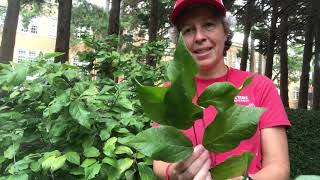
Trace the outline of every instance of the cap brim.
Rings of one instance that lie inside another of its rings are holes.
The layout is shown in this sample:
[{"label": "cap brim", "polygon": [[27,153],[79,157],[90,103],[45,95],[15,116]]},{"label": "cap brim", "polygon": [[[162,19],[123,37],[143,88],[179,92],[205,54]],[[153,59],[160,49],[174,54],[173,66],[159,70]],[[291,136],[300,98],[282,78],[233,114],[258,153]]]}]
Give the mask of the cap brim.
[{"label": "cap brim", "polygon": [[212,8],[217,10],[219,14],[223,15],[224,16],[226,15],[226,11],[224,6],[220,3],[216,1],[212,0],[186,0],[182,2],[176,7],[175,7],[170,17],[170,20],[173,25],[176,25],[176,22],[177,18],[180,14],[183,11],[187,8],[195,5],[199,5],[203,4],[207,5]]}]

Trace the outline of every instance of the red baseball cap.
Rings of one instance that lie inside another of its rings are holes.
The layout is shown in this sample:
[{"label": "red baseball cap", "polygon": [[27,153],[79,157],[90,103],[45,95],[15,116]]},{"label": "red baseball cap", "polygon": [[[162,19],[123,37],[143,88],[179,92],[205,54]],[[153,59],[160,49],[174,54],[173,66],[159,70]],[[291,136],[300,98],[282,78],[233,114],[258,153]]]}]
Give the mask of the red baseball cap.
[{"label": "red baseball cap", "polygon": [[226,11],[224,6],[222,0],[176,0],[176,2],[171,15],[170,18],[170,19],[174,26],[175,24],[176,26],[176,21],[179,14],[185,10],[187,8],[191,6],[205,4],[203,5],[207,5],[213,8],[213,9],[217,9],[219,12],[221,14],[225,16],[226,15]]}]

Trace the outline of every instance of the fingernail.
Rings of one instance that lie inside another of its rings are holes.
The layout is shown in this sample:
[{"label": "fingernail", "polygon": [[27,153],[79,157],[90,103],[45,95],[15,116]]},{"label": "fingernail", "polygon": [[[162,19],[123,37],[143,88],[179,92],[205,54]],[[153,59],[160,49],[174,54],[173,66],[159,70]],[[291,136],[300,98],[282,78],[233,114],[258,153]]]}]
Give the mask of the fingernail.
[{"label": "fingernail", "polygon": [[202,145],[198,145],[194,148],[194,152],[197,152],[205,150],[204,149]]}]

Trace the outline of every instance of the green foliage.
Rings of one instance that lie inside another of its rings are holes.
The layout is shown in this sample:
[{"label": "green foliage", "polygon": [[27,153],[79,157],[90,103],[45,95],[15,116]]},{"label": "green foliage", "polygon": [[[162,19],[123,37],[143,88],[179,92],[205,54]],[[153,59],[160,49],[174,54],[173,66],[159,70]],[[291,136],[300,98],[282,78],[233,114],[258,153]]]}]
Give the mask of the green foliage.
[{"label": "green foliage", "polygon": [[222,163],[216,166],[214,169],[211,173],[213,179],[221,180],[225,180],[231,177],[235,177],[242,176],[244,171],[245,173],[248,169],[250,165],[251,160],[255,157],[254,156],[253,154],[248,152],[244,152],[241,156],[234,156],[228,159]]},{"label": "green foliage", "polygon": [[[83,0],[78,0],[77,5],[72,8],[71,30],[71,42],[73,43],[77,43],[76,38],[77,40],[77,34],[85,34],[90,32],[88,31],[93,31],[90,33],[93,33],[95,37],[99,37],[101,38],[107,36],[108,22],[108,15],[106,11],[102,8]],[[79,31],[82,28],[83,32]]]},{"label": "green foliage", "polygon": [[136,98],[132,83],[127,81],[117,84],[112,80],[104,78],[95,81],[89,76],[84,76],[79,68],[71,65],[46,62],[48,58],[60,55],[59,53],[42,55],[34,62],[24,62],[17,64],[0,64],[0,71],[0,179],[113,179],[124,179],[131,177],[136,179],[140,177],[146,179],[154,177],[149,167],[151,163],[150,159],[123,143],[120,139],[129,138],[150,127],[150,122],[141,111],[140,105]]},{"label": "green foliage", "polygon": [[319,171],[320,167],[319,163],[320,159],[320,155],[319,151],[320,147],[319,140],[319,132],[320,126],[319,122],[320,116],[320,112],[301,109],[287,109],[288,116],[292,124],[292,126],[288,131],[289,154],[291,167],[291,177],[294,178],[300,175],[319,175]]},{"label": "green foliage", "polygon": [[[161,61],[164,51],[168,44],[164,41],[158,41],[151,44],[147,44],[140,47],[134,47],[128,48],[122,52],[118,52],[117,49],[119,41],[115,36],[107,36],[103,39],[99,39],[92,36],[82,35],[83,41],[90,50],[84,51],[78,53],[79,60],[85,62],[89,62],[89,64],[84,68],[88,71],[96,70],[99,77],[104,78],[109,78],[114,79],[118,77],[122,77],[125,79],[131,79],[135,78],[144,83],[149,85],[153,85],[155,83],[162,83],[164,78],[164,74],[166,63]],[[147,54],[153,54],[154,58],[155,56],[158,62],[156,67],[152,67],[145,64],[145,59]]]},{"label": "green foliage", "polygon": [[[169,65],[168,74],[171,84],[169,87],[160,87],[144,86],[137,82],[137,88],[141,104],[144,110],[152,120],[162,125],[162,126],[146,130],[131,138],[127,138],[124,142],[147,156],[149,156],[156,160],[160,160],[168,162],[176,162],[184,159],[192,154],[192,142],[178,129],[186,129],[190,128],[195,120],[202,116],[202,110],[211,105],[215,106],[218,111],[218,114],[215,119],[206,129],[203,141],[203,145],[211,152],[219,153],[229,151],[237,146],[241,140],[250,138],[255,132],[259,118],[264,109],[247,107],[234,104],[234,98],[240,91],[251,83],[252,77],[248,78],[239,89],[228,83],[215,83],[206,88],[202,94],[198,99],[197,106],[192,103],[192,99],[195,95],[195,91],[196,85],[193,79],[199,69],[185,47],[181,37],[180,37],[173,62]],[[222,180],[247,173],[251,161],[254,155],[247,152],[239,156],[233,156],[228,159],[219,166],[214,167],[211,171],[214,175],[215,179]]]}]

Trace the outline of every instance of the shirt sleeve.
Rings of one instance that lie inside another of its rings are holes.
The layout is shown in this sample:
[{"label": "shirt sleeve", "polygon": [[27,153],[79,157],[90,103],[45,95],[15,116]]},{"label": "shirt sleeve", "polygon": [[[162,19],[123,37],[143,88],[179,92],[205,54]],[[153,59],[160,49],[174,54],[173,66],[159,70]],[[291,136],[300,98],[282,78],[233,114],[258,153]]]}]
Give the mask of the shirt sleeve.
[{"label": "shirt sleeve", "polygon": [[258,97],[259,103],[258,101],[259,107],[261,107],[266,108],[261,117],[259,123],[259,127],[260,129],[273,127],[280,126],[285,126],[290,127],[291,125],[288,119],[287,115],[280,97],[278,92],[275,86],[272,81],[268,78],[263,76],[258,76],[257,81],[259,85],[258,84],[258,89],[255,91],[259,93]]}]

